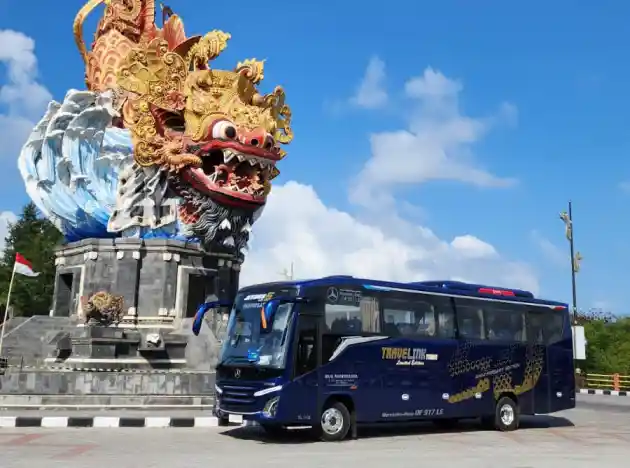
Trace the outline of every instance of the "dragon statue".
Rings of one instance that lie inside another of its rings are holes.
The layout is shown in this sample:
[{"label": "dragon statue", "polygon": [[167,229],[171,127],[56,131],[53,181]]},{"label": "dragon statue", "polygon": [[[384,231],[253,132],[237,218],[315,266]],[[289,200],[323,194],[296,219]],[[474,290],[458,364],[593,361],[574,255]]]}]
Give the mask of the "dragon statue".
[{"label": "dragon statue", "polygon": [[[57,227],[69,242],[89,238],[135,237],[140,238],[167,238],[198,242],[206,249],[225,249],[243,259],[249,238],[251,227],[262,211],[273,180],[279,173],[276,165],[287,153],[280,147],[292,141],[291,112],[285,101],[285,92],[279,85],[270,94],[261,94],[256,87],[263,78],[263,62],[251,59],[238,63],[232,71],[211,68],[209,64],[223,52],[231,35],[217,29],[202,36],[186,37],[182,19],[162,5],[162,28],[156,26],[156,0],[90,0],[79,12],[74,23],[75,39],[84,62],[87,91],[69,90],[62,103],[51,102],[45,115],[32,131],[19,156],[18,165],[29,195],[37,206]],[[105,8],[89,52],[83,38],[83,24],[87,16],[102,3]]]}]

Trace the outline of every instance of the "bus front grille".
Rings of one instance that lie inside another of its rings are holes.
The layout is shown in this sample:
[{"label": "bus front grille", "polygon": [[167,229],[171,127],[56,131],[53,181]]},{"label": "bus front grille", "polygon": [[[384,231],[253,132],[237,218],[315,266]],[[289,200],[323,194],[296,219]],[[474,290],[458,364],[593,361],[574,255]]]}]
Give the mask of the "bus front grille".
[{"label": "bus front grille", "polygon": [[254,404],[256,400],[254,394],[259,388],[243,385],[222,385],[221,404],[222,409],[238,411],[246,411],[248,406],[250,406]]}]

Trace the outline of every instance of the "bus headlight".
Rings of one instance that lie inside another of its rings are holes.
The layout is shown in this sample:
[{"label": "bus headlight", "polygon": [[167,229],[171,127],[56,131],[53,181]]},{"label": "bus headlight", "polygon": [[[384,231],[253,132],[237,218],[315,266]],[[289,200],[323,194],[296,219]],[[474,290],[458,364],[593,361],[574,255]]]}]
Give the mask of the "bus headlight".
[{"label": "bus headlight", "polygon": [[268,418],[275,418],[279,401],[279,396],[276,396],[267,401],[263,409],[263,415]]}]

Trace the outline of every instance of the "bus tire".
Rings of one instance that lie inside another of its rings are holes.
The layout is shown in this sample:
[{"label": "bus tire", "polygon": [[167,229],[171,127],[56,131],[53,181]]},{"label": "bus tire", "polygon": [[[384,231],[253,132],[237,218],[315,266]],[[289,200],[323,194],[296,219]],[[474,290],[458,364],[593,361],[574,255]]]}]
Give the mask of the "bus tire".
[{"label": "bus tire", "polygon": [[346,406],[342,403],[337,401],[332,401],[324,410],[320,418],[320,424],[318,429],[320,440],[327,442],[334,442],[341,441],[345,439],[351,427],[351,415]]},{"label": "bus tire", "polygon": [[495,408],[494,427],[497,431],[506,432],[513,431],[518,429],[520,417],[518,404],[511,398],[507,396],[503,396],[498,401]]}]

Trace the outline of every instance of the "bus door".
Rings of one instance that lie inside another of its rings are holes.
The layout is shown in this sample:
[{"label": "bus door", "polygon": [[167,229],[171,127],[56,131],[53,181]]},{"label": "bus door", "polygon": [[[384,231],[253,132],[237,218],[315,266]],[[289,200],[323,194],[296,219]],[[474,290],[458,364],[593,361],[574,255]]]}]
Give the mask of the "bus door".
[{"label": "bus door", "polygon": [[453,412],[453,417],[474,417],[490,414],[494,411],[494,399],[491,386],[493,365],[504,346],[488,340],[486,323],[487,315],[483,310],[489,308],[492,302],[473,299],[454,298],[457,318],[458,346],[449,363],[449,373],[452,377],[453,387],[449,397],[449,402]]},{"label": "bus door", "polygon": [[451,381],[445,374],[448,358],[452,353],[455,346],[454,333],[454,313],[450,299],[422,293],[388,292],[379,296],[383,325],[382,333],[391,339],[381,347],[380,364],[382,372],[383,397],[378,404],[383,420],[428,418],[443,416],[448,409],[443,394],[450,391]]},{"label": "bus door", "polygon": [[539,377],[533,389],[525,393],[520,397],[521,399],[528,398],[531,403],[532,412],[537,413],[548,413],[550,410],[550,381],[548,371],[548,356],[546,343],[547,341],[545,326],[548,311],[547,309],[528,309],[527,318],[527,347],[524,364],[525,371],[529,370],[534,376],[538,374],[538,366],[541,366]]},{"label": "bus door", "polygon": [[317,424],[319,415],[319,366],[321,362],[321,342],[320,325],[321,315],[298,314],[295,335],[295,345],[292,374],[293,378],[292,382],[286,386],[282,393],[282,400],[280,404],[283,416],[289,421],[298,423],[302,422],[306,425]]},{"label": "bus door", "polygon": [[548,366],[548,372],[550,387],[550,412],[573,408],[575,404],[575,379],[573,357],[572,333],[567,310],[560,311],[556,310],[552,311],[547,310],[545,326],[545,338],[547,346]]},{"label": "bus door", "polygon": [[345,395],[353,399],[357,421],[364,422],[372,422],[382,418],[379,406],[382,401],[381,382],[382,375],[380,342],[387,342],[381,334],[378,293],[349,285],[338,284],[327,288],[325,292],[324,320],[322,324],[322,367],[320,373],[320,393],[322,400],[331,395]]}]

